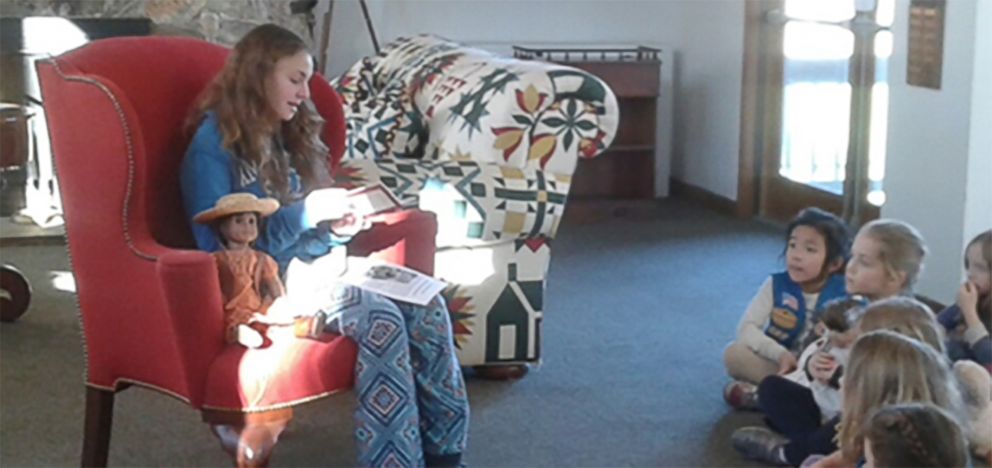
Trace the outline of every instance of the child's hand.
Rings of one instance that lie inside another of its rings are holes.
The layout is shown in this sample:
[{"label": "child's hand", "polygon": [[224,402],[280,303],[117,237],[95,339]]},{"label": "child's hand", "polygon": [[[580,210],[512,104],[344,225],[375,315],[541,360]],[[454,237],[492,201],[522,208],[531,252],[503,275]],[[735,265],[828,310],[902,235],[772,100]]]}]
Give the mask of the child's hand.
[{"label": "child's hand", "polygon": [[967,281],[962,284],[958,291],[957,298],[957,304],[964,314],[970,313],[977,314],[978,291],[976,286],[969,281]]},{"label": "child's hand", "polygon": [[343,236],[353,236],[371,226],[369,220],[364,217],[349,213],[341,218],[330,222],[331,229],[336,235]]},{"label": "child's hand", "polygon": [[817,352],[809,359],[808,370],[815,380],[827,385],[837,368],[837,363],[835,359],[832,355],[822,352]]},{"label": "child's hand", "polygon": [[778,372],[779,375],[784,375],[789,373],[796,369],[798,365],[797,358],[790,352],[786,351],[781,354],[778,359],[778,363],[779,367]]}]

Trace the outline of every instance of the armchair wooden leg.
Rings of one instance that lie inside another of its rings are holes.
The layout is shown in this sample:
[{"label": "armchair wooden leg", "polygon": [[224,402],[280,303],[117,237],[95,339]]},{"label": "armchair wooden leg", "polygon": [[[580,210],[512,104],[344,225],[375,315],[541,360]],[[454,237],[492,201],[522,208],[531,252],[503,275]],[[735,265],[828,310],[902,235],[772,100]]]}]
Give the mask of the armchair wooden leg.
[{"label": "armchair wooden leg", "polygon": [[116,392],[87,386],[86,397],[86,409],[84,427],[84,435],[81,460],[82,467],[107,467],[115,393]]},{"label": "armchair wooden leg", "polygon": [[268,465],[269,459],[281,433],[292,418],[292,409],[283,409],[257,413],[237,413],[209,411],[203,411],[203,420],[210,424],[212,431],[220,442],[223,449],[231,456],[237,467],[264,467]]}]

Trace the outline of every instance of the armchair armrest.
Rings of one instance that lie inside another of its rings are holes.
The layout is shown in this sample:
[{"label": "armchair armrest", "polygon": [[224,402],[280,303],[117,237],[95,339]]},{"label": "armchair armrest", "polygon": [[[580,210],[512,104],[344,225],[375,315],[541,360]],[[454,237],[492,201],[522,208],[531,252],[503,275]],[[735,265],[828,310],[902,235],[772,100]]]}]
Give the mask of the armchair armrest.
[{"label": "armchair armrest", "polygon": [[434,275],[434,259],[436,248],[435,239],[437,232],[437,222],[434,213],[417,210],[404,210],[377,215],[371,218],[373,228],[356,235],[348,245],[349,255],[366,256],[409,267],[429,275]]},{"label": "armchair armrest", "polygon": [[224,330],[223,307],[216,263],[212,256],[205,252],[193,250],[171,250],[160,255],[156,263],[156,270],[172,326],[187,385],[191,405],[198,408],[202,402],[208,371],[213,360],[221,351],[224,345]]}]

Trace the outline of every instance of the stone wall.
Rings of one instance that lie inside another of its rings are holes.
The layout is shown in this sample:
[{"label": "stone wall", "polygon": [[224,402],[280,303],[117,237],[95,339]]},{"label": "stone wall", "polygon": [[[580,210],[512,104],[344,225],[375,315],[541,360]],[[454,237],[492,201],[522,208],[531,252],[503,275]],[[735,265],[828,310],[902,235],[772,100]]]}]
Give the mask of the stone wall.
[{"label": "stone wall", "polygon": [[[305,40],[313,49],[315,28],[312,7],[317,1],[263,0],[2,0],[2,15],[7,16],[22,17],[29,16],[94,17],[142,17],[151,19],[153,23],[153,34],[193,36],[231,47],[238,39],[255,26],[265,23],[274,23],[292,30]],[[304,10],[294,14],[293,9]]]}]

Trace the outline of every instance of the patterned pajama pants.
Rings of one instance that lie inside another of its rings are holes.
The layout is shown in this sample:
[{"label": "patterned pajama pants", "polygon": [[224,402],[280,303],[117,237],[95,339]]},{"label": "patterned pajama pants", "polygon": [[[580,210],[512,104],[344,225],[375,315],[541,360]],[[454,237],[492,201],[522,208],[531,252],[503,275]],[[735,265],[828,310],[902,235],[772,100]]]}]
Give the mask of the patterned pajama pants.
[{"label": "patterned pajama pants", "polygon": [[357,343],[359,351],[355,370],[358,404],[355,412],[359,465],[375,467],[386,466],[405,467],[424,466],[425,454],[437,456],[460,454],[466,449],[469,412],[467,394],[461,371],[455,355],[450,321],[443,299],[437,296],[425,307],[393,300],[377,294],[349,286],[335,287],[333,316],[340,312],[339,332]]}]

